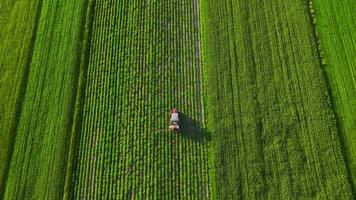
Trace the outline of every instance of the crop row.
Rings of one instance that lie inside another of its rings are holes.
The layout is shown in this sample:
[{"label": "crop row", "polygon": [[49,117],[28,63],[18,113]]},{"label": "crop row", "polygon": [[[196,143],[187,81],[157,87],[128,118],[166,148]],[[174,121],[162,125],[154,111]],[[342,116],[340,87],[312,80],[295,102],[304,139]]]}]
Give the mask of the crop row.
[{"label": "crop row", "polygon": [[[95,6],[88,71],[86,77],[85,100],[83,110],[83,119],[78,149],[77,169],[74,175],[75,179],[74,197],[79,199],[94,198],[104,198],[109,199],[122,198],[151,199],[163,198],[172,199],[176,197],[192,199],[200,199],[208,196],[207,147],[198,119],[200,99],[197,89],[196,31],[193,2],[187,0],[181,1],[156,1],[144,3],[137,1],[96,1]],[[182,134],[168,132],[169,110],[176,106],[184,114]]]}]

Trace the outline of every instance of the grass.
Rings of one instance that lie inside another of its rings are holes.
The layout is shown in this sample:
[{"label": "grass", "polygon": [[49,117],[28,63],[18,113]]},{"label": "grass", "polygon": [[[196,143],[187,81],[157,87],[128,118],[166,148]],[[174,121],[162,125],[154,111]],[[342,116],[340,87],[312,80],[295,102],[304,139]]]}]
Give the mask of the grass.
[{"label": "grass", "polygon": [[307,2],[295,0],[289,1],[223,1],[201,0],[202,39],[204,79],[207,88],[206,95],[207,126],[212,136],[212,142],[210,154],[211,178],[213,199],[238,199],[242,198],[253,199],[259,198],[264,199],[314,198],[325,199],[332,198],[353,199],[330,100],[323,74],[311,23]]},{"label": "grass", "polygon": [[353,189],[355,193],[356,173],[356,88],[356,38],[356,26],[353,20],[356,10],[356,5],[355,1],[348,0],[344,1],[318,1],[313,3],[313,12],[321,48],[325,62],[324,68],[330,87],[332,96],[342,133],[340,133],[344,142],[346,158],[352,177]]},{"label": "grass", "polygon": [[13,153],[5,189],[4,199],[57,199],[61,198],[63,191],[69,135],[68,133],[71,128],[74,102],[76,93],[78,60],[80,60],[80,54],[83,18],[85,18],[85,3],[80,1],[68,0],[61,1],[43,0],[31,61],[27,79],[27,83],[22,103],[22,108],[16,132],[16,136]]},{"label": "grass", "polygon": [[40,6],[39,1],[15,1],[4,0],[0,2],[0,27],[1,25],[0,34],[0,105],[0,169],[0,199],[3,193],[6,177],[11,157],[14,140],[16,135],[14,131],[16,128],[18,120],[18,115],[21,109],[21,101],[24,90],[30,57],[35,36],[36,22],[36,16]]},{"label": "grass", "polygon": [[[197,30],[195,26],[195,11],[193,2],[188,0],[176,1],[130,1],[109,1],[99,0],[95,3],[90,52],[84,95],[83,115],[74,176],[74,199],[84,199],[90,198],[99,199],[159,199],[188,198],[201,199],[209,197],[208,184],[207,151],[206,140],[202,133],[199,118],[201,110],[201,100],[198,88],[198,73],[196,53]],[[179,134],[167,131],[169,111],[176,106],[185,117],[183,131]]]}]

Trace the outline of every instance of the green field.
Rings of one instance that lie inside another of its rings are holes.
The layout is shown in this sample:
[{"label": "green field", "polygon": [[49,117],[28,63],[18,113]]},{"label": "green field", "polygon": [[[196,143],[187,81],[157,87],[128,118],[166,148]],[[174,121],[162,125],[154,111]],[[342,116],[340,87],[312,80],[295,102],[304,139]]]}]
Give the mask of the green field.
[{"label": "green field", "polygon": [[20,99],[24,96],[24,89],[26,82],[33,43],[36,26],[36,16],[39,5],[38,1],[19,1],[15,2],[8,0],[4,0],[0,2],[1,15],[0,13],[0,89],[0,194],[2,193],[4,186],[12,152],[12,147],[16,135],[15,131],[18,123],[18,116],[21,109]]},{"label": "green field", "polygon": [[283,199],[299,197],[328,199],[333,198],[351,199],[351,193],[335,122],[322,71],[309,17],[307,4],[297,0],[287,1],[241,1],[237,3],[230,1],[223,3],[215,1],[203,1],[202,6],[202,29],[204,78],[207,86],[207,122],[209,130],[213,132],[211,154],[215,171],[212,182],[216,198],[229,199],[245,198],[250,199],[262,198]]},{"label": "green field", "polygon": [[351,0],[347,0],[345,1],[321,1],[317,3],[314,3],[316,26],[318,31],[318,37],[321,43],[321,48],[325,62],[324,70],[328,80],[335,105],[335,109],[338,116],[341,136],[344,141],[346,158],[348,162],[351,173],[353,177],[353,184],[356,184],[356,97],[356,25],[355,20],[356,6],[356,2]]},{"label": "green field", "polygon": [[[194,7],[192,1],[158,1],[143,5],[138,1],[109,2],[102,0],[95,3],[89,61],[86,77],[82,122],[76,166],[74,181],[74,199],[126,199],[171,199],[175,197],[201,199],[208,198],[207,146],[200,128],[201,103],[197,62],[196,49],[197,30],[194,25]],[[168,111],[177,106],[186,117],[184,130],[179,134],[173,134],[167,129]]]},{"label": "green field", "polygon": [[[0,7],[0,199],[220,199],[353,199],[355,194],[355,128],[356,123],[355,40],[355,3],[350,0],[335,2],[330,1],[274,0],[228,0],[224,1],[204,0],[120,0],[41,0],[2,0]],[[180,110],[181,132],[173,132],[168,129],[169,111],[176,107]]]},{"label": "green field", "polygon": [[71,122],[76,91],[77,72],[76,67],[80,53],[80,45],[85,4],[70,0],[60,1],[44,0],[41,4],[41,11],[38,22],[38,26],[33,46],[32,55],[26,82],[26,86],[22,101],[21,112],[16,130],[16,135],[10,167],[7,175],[6,186],[3,191],[4,199],[58,199],[62,195],[67,155],[68,132],[71,128]]}]

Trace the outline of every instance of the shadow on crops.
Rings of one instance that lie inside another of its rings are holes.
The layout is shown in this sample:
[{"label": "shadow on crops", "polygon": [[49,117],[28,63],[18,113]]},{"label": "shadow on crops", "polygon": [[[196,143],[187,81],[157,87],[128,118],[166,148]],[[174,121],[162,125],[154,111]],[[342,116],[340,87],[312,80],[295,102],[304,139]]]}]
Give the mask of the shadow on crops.
[{"label": "shadow on crops", "polygon": [[181,122],[180,125],[181,127],[180,134],[188,139],[190,139],[194,140],[198,142],[207,142],[211,140],[211,134],[205,129],[203,129],[198,121],[193,119],[187,115],[181,112],[179,113]]}]

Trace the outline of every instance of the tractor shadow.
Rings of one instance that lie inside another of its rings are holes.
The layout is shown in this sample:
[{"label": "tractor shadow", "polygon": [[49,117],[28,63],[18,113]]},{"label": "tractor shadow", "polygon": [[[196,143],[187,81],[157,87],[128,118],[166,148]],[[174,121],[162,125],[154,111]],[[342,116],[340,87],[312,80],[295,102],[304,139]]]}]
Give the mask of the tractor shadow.
[{"label": "tractor shadow", "polygon": [[180,125],[181,127],[180,134],[184,137],[188,139],[191,139],[197,142],[207,142],[211,140],[211,134],[205,129],[203,129],[198,121],[193,119],[187,115],[181,112],[179,113],[181,122]]}]

